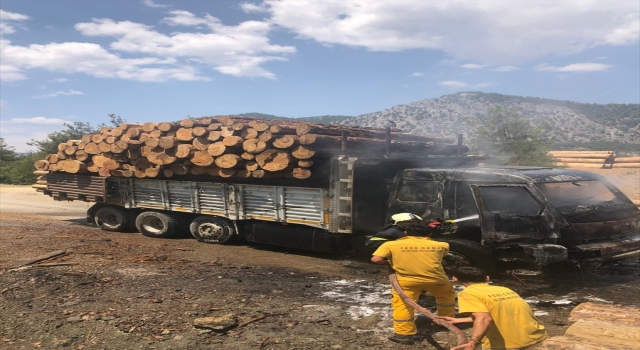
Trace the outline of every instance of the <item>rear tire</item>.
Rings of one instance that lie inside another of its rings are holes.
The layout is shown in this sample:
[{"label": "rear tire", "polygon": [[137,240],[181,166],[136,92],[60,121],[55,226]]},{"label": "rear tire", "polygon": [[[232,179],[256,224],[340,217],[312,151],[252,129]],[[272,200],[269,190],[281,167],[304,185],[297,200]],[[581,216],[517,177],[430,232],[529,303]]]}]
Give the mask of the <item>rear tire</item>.
[{"label": "rear tire", "polygon": [[234,228],[229,221],[218,217],[210,216],[199,216],[191,222],[189,228],[192,235],[195,238],[200,242],[215,244],[228,244],[232,242],[236,236]]},{"label": "rear tire", "polygon": [[137,229],[145,236],[156,238],[166,238],[175,237],[180,234],[181,230],[180,220],[172,214],[154,211],[145,211],[138,215],[135,222]]},{"label": "rear tire", "polygon": [[491,274],[496,271],[496,265],[493,257],[487,249],[478,242],[462,239],[451,239],[443,241],[448,243],[450,247],[449,252],[442,262],[443,266],[448,273],[457,268],[465,266],[470,266],[480,268]]},{"label": "rear tire", "polygon": [[101,229],[106,231],[121,232],[130,232],[134,230],[134,215],[130,210],[117,206],[109,205],[99,208],[94,215],[94,223]]}]

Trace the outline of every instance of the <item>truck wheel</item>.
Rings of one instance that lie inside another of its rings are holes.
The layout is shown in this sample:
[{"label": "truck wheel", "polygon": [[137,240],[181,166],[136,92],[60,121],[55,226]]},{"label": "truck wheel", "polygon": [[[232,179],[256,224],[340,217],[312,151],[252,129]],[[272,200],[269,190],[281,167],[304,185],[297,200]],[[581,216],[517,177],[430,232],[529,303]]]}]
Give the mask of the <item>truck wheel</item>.
[{"label": "truck wheel", "polygon": [[227,244],[231,243],[235,236],[234,228],[227,220],[212,216],[199,216],[191,222],[189,229],[194,238],[201,242],[216,244]]},{"label": "truck wheel", "polygon": [[103,230],[107,231],[122,232],[131,232],[134,228],[134,217],[131,211],[119,206],[108,205],[100,208],[94,213],[94,221],[97,226]]},{"label": "truck wheel", "polygon": [[496,270],[495,262],[492,256],[480,243],[473,241],[461,239],[450,239],[445,241],[450,245],[449,253],[444,258],[442,264],[446,271],[450,273],[454,269],[465,266],[471,266],[483,269],[490,274]]},{"label": "truck wheel", "polygon": [[180,232],[180,223],[178,219],[172,215],[167,213],[152,211],[144,211],[137,216],[135,223],[138,230],[145,236],[157,238],[168,238],[177,236]]}]

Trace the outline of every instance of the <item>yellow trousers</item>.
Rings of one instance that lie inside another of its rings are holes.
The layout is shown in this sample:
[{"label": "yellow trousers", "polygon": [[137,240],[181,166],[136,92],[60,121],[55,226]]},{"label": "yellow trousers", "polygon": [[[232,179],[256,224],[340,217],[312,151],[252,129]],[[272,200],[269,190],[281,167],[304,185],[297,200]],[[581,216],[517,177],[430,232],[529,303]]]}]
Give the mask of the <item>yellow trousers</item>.
[{"label": "yellow trousers", "polygon": [[[414,301],[417,301],[419,297],[424,291],[428,291],[436,298],[437,312],[438,316],[444,316],[455,317],[455,292],[452,285],[448,280],[440,281],[426,282],[410,281],[398,279],[399,284],[406,295]],[[396,292],[392,289],[392,300],[394,328],[395,333],[401,335],[415,335],[417,331],[414,318],[414,308],[405,303]]]}]

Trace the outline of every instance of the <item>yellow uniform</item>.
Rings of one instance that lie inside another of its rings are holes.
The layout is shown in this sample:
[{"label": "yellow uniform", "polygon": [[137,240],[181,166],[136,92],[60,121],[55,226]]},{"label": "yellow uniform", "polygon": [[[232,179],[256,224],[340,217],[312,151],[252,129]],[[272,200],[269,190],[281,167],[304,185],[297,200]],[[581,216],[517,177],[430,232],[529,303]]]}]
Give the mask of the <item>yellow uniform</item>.
[{"label": "yellow uniform", "polygon": [[[455,310],[455,292],[441,264],[443,257],[447,255],[449,250],[449,243],[435,241],[428,237],[416,236],[408,236],[385,243],[372,254],[389,259],[392,267],[395,271],[399,283],[406,295],[416,302],[423,290],[430,292],[436,299],[438,315],[453,317]],[[417,331],[414,320],[414,309],[403,302],[401,298],[392,290],[392,299],[394,326],[395,333],[401,335],[415,335]]]},{"label": "yellow uniform", "polygon": [[523,348],[538,343],[547,337],[545,327],[538,323],[529,305],[515,292],[505,287],[493,286],[483,283],[467,286],[464,291],[458,293],[459,313],[488,312],[494,321],[489,325],[486,335],[482,340],[482,349],[510,349]]}]

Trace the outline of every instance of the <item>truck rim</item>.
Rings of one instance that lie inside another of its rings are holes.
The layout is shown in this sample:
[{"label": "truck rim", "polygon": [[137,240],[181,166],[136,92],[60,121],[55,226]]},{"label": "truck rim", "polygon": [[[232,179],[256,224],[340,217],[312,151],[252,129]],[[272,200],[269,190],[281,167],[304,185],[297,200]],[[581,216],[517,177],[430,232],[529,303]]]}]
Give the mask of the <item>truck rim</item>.
[{"label": "truck rim", "polygon": [[161,233],[165,228],[165,227],[164,223],[160,219],[153,217],[146,217],[142,222],[142,227],[149,232],[156,233]]},{"label": "truck rim", "polygon": [[225,231],[223,227],[217,224],[213,223],[204,223],[198,226],[198,232],[202,238],[211,239],[219,239],[223,236]]}]

